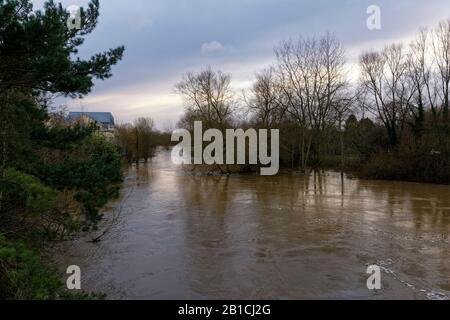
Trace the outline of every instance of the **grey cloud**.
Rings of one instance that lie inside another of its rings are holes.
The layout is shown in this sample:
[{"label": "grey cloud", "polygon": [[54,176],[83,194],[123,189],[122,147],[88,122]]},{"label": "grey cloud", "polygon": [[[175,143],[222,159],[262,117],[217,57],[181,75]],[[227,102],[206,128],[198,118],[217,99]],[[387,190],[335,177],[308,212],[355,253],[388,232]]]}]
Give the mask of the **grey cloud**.
[{"label": "grey cloud", "polygon": [[[296,37],[301,34],[306,36],[317,35],[327,31],[334,32],[353,56],[352,48],[404,38],[425,25],[434,26],[440,19],[450,16],[450,0],[423,1],[419,0],[264,0],[151,0],[101,0],[101,14],[98,28],[87,39],[80,53],[85,56],[122,44],[126,46],[125,58],[113,69],[114,77],[104,82],[98,82],[92,93],[92,98],[113,95],[116,91],[133,90],[144,85],[154,90],[147,97],[151,101],[156,87],[159,95],[172,94],[174,82],[187,70],[198,70],[208,64],[227,72],[239,72],[234,76],[240,79],[251,79],[262,61],[274,62],[273,49],[281,40]],[[366,29],[367,7],[372,4],[380,5],[382,12],[382,30],[373,32]],[[130,103],[134,94],[128,94],[127,98],[114,103],[117,117],[131,118]],[[150,101],[148,113],[156,118],[163,112]],[[85,5],[88,0],[62,0],[64,5]],[[93,108],[108,109],[110,105],[106,102],[92,105]],[[35,0],[36,6],[42,6],[43,0]],[[178,103],[169,109],[181,108]]]}]

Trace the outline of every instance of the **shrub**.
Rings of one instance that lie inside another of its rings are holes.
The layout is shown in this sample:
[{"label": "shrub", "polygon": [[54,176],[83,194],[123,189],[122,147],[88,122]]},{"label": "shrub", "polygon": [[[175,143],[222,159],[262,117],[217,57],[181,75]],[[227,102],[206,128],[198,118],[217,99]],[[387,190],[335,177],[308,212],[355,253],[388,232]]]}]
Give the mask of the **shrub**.
[{"label": "shrub", "polygon": [[56,210],[55,207],[59,194],[56,190],[42,184],[40,180],[32,176],[13,169],[8,169],[4,171],[4,176],[0,180],[1,203],[0,218],[2,222],[0,225],[0,231],[12,236],[33,240],[33,243],[37,244],[37,240],[41,240],[56,237],[58,232],[65,230],[69,226],[73,227],[71,219],[66,213]]},{"label": "shrub", "polygon": [[0,233],[0,299],[31,299],[35,300],[50,299],[56,299],[62,291],[62,283],[55,271],[42,263],[40,257],[33,251],[27,248],[23,243],[10,241],[6,240],[4,236]]},{"label": "shrub", "polygon": [[75,199],[82,204],[83,211],[88,221],[95,227],[100,218],[99,211],[107,202],[110,199],[118,194],[118,189],[114,184],[122,181],[122,161],[119,153],[115,145],[108,141],[103,136],[92,135],[64,153],[62,159],[57,162],[47,161],[42,161],[36,165],[36,173],[45,183],[60,191],[69,190],[75,190]]},{"label": "shrub", "polygon": [[360,173],[362,177],[377,179],[396,180],[406,180],[411,179],[411,175],[415,170],[416,160],[413,158],[402,158],[396,153],[380,153],[373,156],[362,168]]},{"label": "shrub", "polygon": [[408,133],[404,134],[398,146],[390,152],[378,153],[372,156],[368,162],[361,169],[361,176],[369,178],[380,179],[399,180],[419,182],[440,183],[446,184],[450,183],[450,149],[448,139],[440,137],[440,130],[434,132],[429,132],[419,137],[415,137]]},{"label": "shrub", "polygon": [[5,179],[4,183],[9,184],[10,188],[14,184],[26,195],[25,204],[25,209],[30,213],[34,213],[47,212],[51,211],[54,206],[58,193],[53,189],[42,184],[40,180],[30,175],[25,174],[14,169],[7,169],[5,172]]}]

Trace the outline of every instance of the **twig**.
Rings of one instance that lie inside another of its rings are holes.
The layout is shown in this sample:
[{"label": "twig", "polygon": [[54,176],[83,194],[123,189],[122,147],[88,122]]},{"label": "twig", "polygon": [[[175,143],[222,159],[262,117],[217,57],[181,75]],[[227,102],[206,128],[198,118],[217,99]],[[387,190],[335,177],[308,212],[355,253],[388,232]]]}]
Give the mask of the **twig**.
[{"label": "twig", "polygon": [[103,237],[108,234],[119,219],[122,213],[124,207],[124,203],[126,203],[133,193],[134,189],[134,185],[128,193],[127,196],[122,199],[119,208],[118,213],[114,215],[108,227],[98,236],[87,242],[92,243],[97,243],[101,242]]}]

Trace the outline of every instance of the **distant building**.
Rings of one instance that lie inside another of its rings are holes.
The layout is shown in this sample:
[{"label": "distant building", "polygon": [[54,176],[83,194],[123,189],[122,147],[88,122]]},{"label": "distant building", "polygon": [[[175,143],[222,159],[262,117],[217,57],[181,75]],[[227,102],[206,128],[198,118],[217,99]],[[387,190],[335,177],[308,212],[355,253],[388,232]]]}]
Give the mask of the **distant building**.
[{"label": "distant building", "polygon": [[115,127],[115,121],[112,113],[108,112],[70,112],[68,116],[68,121],[71,123],[76,123],[86,125],[93,123],[96,123],[100,127],[100,131],[105,132],[113,132]]}]

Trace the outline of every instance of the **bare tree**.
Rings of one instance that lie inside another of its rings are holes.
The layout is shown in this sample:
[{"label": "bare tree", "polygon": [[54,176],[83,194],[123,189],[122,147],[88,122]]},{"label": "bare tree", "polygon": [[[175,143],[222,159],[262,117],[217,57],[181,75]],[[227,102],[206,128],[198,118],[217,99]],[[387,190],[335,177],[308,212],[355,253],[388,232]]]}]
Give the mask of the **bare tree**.
[{"label": "bare tree", "polygon": [[156,146],[155,139],[155,130],[154,121],[150,118],[139,118],[132,124],[125,124],[116,127],[116,140],[118,144],[124,151],[128,161],[130,164],[133,160],[138,164],[141,159],[142,159],[146,162],[153,157]]},{"label": "bare tree", "polygon": [[346,90],[348,91],[343,91],[340,97],[336,99],[336,102],[333,108],[333,113],[336,127],[339,132],[340,147],[341,159],[341,170],[343,171],[345,167],[345,122],[353,113],[355,104],[358,101],[360,92],[358,91],[353,92],[350,90]]},{"label": "bare tree", "polygon": [[154,125],[154,121],[150,118],[138,118],[134,123],[137,141],[138,141],[137,146],[137,152],[139,159],[144,159],[145,162],[149,162],[147,161],[154,156],[154,148],[155,148],[153,140],[155,130]]},{"label": "bare tree", "polygon": [[394,44],[384,48],[381,52],[367,52],[362,54],[360,58],[361,74],[361,84],[368,94],[367,97],[369,101],[367,105],[370,109],[382,122],[386,128],[389,139],[391,145],[396,145],[400,134],[403,131],[407,117],[410,103],[414,90],[410,89],[406,80],[407,74],[407,70],[406,55],[401,44]]},{"label": "bare tree", "polygon": [[181,82],[176,85],[177,92],[183,96],[185,100],[188,114],[197,119],[202,121],[205,127],[225,129],[227,123],[229,122],[234,109],[234,93],[231,88],[231,75],[222,73],[221,71],[213,71],[209,66],[207,69],[198,73],[189,73],[184,76]]},{"label": "bare tree", "polygon": [[316,142],[316,147],[320,148],[321,135],[330,123],[330,116],[341,92],[346,86],[344,67],[345,63],[345,56],[343,48],[337,39],[332,34],[327,34],[318,40],[314,38],[301,38],[295,43],[291,41],[284,42],[275,50],[278,61],[278,72],[282,86],[282,92],[280,103],[297,123],[301,130],[300,148],[301,158],[301,171],[305,170],[308,164],[313,143]]},{"label": "bare tree", "polygon": [[247,107],[251,113],[258,125],[262,126],[264,128],[270,128],[277,123],[279,123],[283,116],[284,110],[280,104],[281,86],[276,76],[274,68],[272,67],[262,71],[256,75],[256,80],[251,90],[251,97],[249,100],[245,99]]},{"label": "bare tree", "polygon": [[437,68],[438,70],[440,94],[439,95],[441,99],[442,103],[442,112],[446,123],[449,119],[449,110],[450,104],[449,100],[450,88],[450,19],[446,20],[441,22],[435,31],[434,48]]},{"label": "bare tree", "polygon": [[437,114],[435,106],[436,98],[436,92],[435,83],[432,74],[433,61],[429,61],[428,56],[429,51],[428,44],[429,33],[426,29],[422,29],[419,33],[415,40],[412,41],[410,45],[406,63],[407,67],[407,78],[412,94],[412,99],[410,105],[410,111],[414,119],[414,123],[413,125],[416,133],[420,133],[423,129],[426,110],[430,109],[435,116],[435,118]]}]

